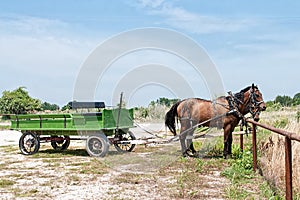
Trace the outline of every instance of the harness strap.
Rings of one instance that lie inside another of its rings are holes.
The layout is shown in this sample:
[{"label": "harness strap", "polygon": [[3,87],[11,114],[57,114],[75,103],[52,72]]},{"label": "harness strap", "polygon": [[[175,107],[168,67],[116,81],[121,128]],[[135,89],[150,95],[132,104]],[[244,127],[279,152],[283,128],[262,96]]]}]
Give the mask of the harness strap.
[{"label": "harness strap", "polygon": [[226,99],[228,101],[229,109],[232,110],[234,109],[233,100],[231,96],[227,96]]},{"label": "harness strap", "polygon": [[235,111],[231,113],[233,114],[233,115],[239,119],[242,119],[243,117],[243,116],[240,112],[233,98],[234,98],[231,92],[229,92],[229,96],[226,97],[226,99],[227,99],[230,111]]},{"label": "harness strap", "polygon": [[185,130],[179,134],[168,140],[168,142],[171,142],[175,139],[182,136],[182,135],[191,130],[195,128],[211,121],[216,120],[225,116],[232,114],[232,113],[236,111],[234,110],[230,110],[232,111],[228,111],[228,112],[214,117],[210,119],[204,121],[200,123],[198,123]]},{"label": "harness strap", "polygon": [[179,118],[178,116],[179,121],[187,120],[192,121],[199,121],[190,117],[183,117]]}]

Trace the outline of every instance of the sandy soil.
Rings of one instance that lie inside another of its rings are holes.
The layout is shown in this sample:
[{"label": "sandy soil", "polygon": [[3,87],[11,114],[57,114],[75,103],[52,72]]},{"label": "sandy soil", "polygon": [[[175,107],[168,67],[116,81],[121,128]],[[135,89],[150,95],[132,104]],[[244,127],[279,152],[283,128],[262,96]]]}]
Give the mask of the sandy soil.
[{"label": "sandy soil", "polygon": [[[196,177],[190,177],[187,175],[191,169],[178,168],[177,164],[181,159],[179,143],[177,142],[171,144],[146,147],[140,144],[136,149],[135,152],[122,154],[117,152],[111,145],[108,155],[104,158],[94,158],[87,155],[84,142],[79,141],[71,142],[70,149],[63,153],[56,153],[49,144],[42,144],[38,154],[30,156],[25,156],[20,153],[18,147],[18,141],[21,133],[16,131],[0,131],[0,169],[0,199],[92,199],[225,199],[224,189],[231,183],[220,175],[220,170],[212,168],[203,173],[199,173]],[[184,179],[194,179],[201,182],[194,185],[185,183],[193,181]],[[140,137],[146,137],[145,134]]]}]

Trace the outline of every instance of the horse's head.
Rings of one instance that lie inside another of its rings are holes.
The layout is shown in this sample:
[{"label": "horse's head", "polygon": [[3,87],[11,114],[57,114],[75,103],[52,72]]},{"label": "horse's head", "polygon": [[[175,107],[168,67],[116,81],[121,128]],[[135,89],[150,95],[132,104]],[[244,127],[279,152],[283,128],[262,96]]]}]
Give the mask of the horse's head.
[{"label": "horse's head", "polygon": [[257,86],[256,87],[253,83],[249,90],[248,100],[249,102],[248,107],[249,105],[249,111],[252,115],[252,116],[255,121],[259,121],[259,116],[261,111],[265,111],[266,109],[266,105],[263,99],[263,97]]}]

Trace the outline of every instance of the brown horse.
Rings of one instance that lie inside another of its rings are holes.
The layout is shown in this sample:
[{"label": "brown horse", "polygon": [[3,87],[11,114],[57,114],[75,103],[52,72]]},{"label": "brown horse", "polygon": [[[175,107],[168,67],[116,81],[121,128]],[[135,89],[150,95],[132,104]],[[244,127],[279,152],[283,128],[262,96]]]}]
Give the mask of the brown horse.
[{"label": "brown horse", "polygon": [[176,135],[175,118],[179,119],[181,126],[179,138],[181,143],[181,148],[183,156],[189,156],[190,150],[194,155],[196,152],[193,146],[192,139],[193,133],[198,124],[203,123],[202,126],[224,128],[224,149],[223,153],[225,158],[229,155],[231,155],[232,133],[239,122],[247,113],[251,113],[254,120],[258,121],[260,112],[266,110],[266,104],[264,103],[262,95],[257,86],[252,85],[233,95],[229,92],[229,96],[222,96],[213,101],[196,98],[185,99],[174,104],[166,114],[165,119],[165,124],[175,136]]}]

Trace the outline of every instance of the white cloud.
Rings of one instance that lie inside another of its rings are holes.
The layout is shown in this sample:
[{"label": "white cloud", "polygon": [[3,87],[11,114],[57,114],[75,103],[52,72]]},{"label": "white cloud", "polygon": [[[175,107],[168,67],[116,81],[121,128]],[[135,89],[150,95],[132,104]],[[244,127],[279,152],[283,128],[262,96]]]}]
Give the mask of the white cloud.
[{"label": "white cloud", "polygon": [[78,72],[80,66],[89,53],[99,41],[90,38],[86,39],[82,36],[74,34],[71,26],[67,23],[56,20],[23,16],[0,16],[0,53],[1,57],[0,62],[0,80],[0,91],[14,89],[20,86],[25,86],[35,97],[62,104],[72,99],[73,84]]},{"label": "white cloud", "polygon": [[48,74],[47,68],[57,70],[61,70],[73,66],[88,52],[86,41],[80,41],[80,38],[76,38],[72,37],[66,32],[68,24],[60,21],[47,19],[24,16],[16,16],[12,17],[0,18],[0,54],[3,58],[0,62],[0,66],[6,66],[10,68],[26,68],[34,74],[37,70],[35,69],[44,69],[40,74]]},{"label": "white cloud", "polygon": [[197,13],[191,12],[181,7],[175,6],[172,3],[165,1],[160,0],[156,1],[144,0],[139,2],[138,8],[146,10],[146,13],[149,15],[162,17],[163,19],[161,23],[165,24],[177,29],[182,30],[193,33],[201,34],[205,34],[219,32],[232,32],[237,31],[248,28],[256,25],[256,21],[248,19],[240,19],[219,17],[206,15],[202,15]]},{"label": "white cloud", "polygon": [[292,33],[288,31],[283,34],[283,32],[275,32],[272,34],[267,34],[259,36],[254,36],[248,41],[241,41],[230,46],[226,46],[222,49],[217,50],[213,57],[228,88],[238,90],[237,83],[244,85],[254,82],[260,86],[264,94],[266,100],[273,100],[278,95],[287,95],[292,96],[299,91],[298,83],[299,79],[298,75],[300,71],[299,65],[300,61],[299,52],[300,54],[300,40],[295,36],[300,35],[296,32]]},{"label": "white cloud", "polygon": [[164,1],[165,0],[138,0],[138,3],[140,6],[146,8],[144,7],[156,8],[160,6],[161,6]]},{"label": "white cloud", "polygon": [[34,17],[29,16],[17,15],[11,15],[3,16],[4,15],[0,16],[0,34],[23,35],[39,36],[43,36],[43,37],[55,34],[56,35],[63,33],[64,30],[68,30],[70,28],[68,24],[59,20]]}]

